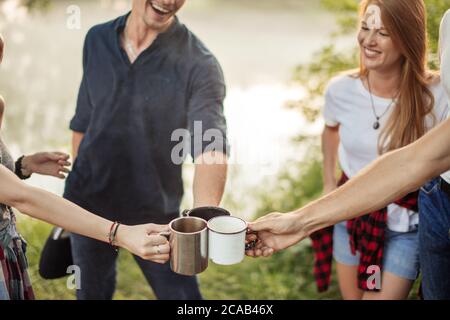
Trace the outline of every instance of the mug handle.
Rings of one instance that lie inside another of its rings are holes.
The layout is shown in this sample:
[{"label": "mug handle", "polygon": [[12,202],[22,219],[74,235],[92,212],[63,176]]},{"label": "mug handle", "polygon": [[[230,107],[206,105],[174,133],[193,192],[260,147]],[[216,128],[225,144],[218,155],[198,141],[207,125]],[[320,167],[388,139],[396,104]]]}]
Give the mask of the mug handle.
[{"label": "mug handle", "polygon": [[[255,248],[258,242],[258,239],[257,239],[255,240],[254,240],[250,242],[245,244],[245,251],[250,250]],[[247,231],[246,235],[247,234],[255,234],[256,236],[256,232],[251,231]]]},{"label": "mug handle", "polygon": [[190,213],[191,210],[187,209],[186,209],[182,211],[181,216],[184,217],[188,217]]}]

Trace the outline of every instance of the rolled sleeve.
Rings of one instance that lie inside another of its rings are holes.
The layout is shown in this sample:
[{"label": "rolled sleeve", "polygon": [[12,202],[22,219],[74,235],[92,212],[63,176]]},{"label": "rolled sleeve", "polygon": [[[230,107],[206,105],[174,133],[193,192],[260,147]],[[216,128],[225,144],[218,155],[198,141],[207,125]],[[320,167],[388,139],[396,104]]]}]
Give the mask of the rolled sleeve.
[{"label": "rolled sleeve", "polygon": [[325,96],[325,104],[323,110],[323,114],[324,120],[326,125],[330,127],[335,127],[339,125],[339,122],[337,118],[336,105],[336,103],[332,95],[330,88],[329,87],[326,91]]},{"label": "rolled sleeve", "polygon": [[77,132],[86,132],[89,125],[90,120],[92,111],[92,107],[88,95],[86,81],[83,77],[78,96],[76,110],[75,114],[70,123],[70,129]]},{"label": "rolled sleeve", "polygon": [[83,56],[83,76],[80,87],[77,100],[76,110],[74,116],[70,122],[70,129],[74,131],[83,133],[87,131],[91,117],[92,111],[92,104],[89,95],[87,79],[86,74],[88,59],[88,50],[89,44],[88,40],[89,36],[89,32],[84,43]]},{"label": "rolled sleeve", "polygon": [[219,64],[214,58],[210,58],[207,62],[197,66],[193,74],[190,98],[188,104],[188,111],[187,115],[188,121],[188,127],[191,137],[191,155],[193,159],[206,152],[211,151],[219,151],[227,155],[229,154],[229,147],[227,137],[227,128],[223,105],[226,94],[226,88],[223,73]]}]

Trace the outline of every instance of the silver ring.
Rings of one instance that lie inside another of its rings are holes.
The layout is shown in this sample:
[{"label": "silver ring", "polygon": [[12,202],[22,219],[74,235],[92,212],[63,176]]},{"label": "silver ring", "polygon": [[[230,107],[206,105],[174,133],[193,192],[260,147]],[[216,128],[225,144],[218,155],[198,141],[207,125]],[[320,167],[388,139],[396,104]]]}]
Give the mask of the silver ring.
[{"label": "silver ring", "polygon": [[157,254],[161,254],[161,251],[159,245],[156,245]]}]

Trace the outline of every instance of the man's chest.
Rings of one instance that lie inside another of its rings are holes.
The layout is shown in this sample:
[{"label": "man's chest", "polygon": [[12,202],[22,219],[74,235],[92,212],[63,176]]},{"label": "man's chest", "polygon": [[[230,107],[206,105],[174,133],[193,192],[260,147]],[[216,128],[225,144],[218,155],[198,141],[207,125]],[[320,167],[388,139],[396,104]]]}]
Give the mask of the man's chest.
[{"label": "man's chest", "polygon": [[189,95],[189,88],[185,73],[179,71],[176,65],[168,65],[161,61],[153,61],[143,65],[136,65],[128,66],[112,61],[105,61],[97,61],[96,66],[86,70],[87,88],[94,115],[100,116],[104,115],[125,117],[131,114],[138,117],[163,121],[169,116],[174,117],[174,114],[182,114],[186,112]]}]

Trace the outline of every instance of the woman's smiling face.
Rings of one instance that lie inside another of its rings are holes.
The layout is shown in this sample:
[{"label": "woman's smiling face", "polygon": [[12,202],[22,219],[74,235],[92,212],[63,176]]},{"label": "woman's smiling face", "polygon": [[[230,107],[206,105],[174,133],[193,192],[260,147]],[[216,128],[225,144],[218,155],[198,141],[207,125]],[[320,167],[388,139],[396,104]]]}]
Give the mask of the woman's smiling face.
[{"label": "woman's smiling face", "polygon": [[378,70],[376,71],[389,70],[401,62],[402,56],[401,52],[393,41],[388,31],[385,27],[380,16],[379,18],[380,24],[378,25],[373,24],[373,11],[368,8],[361,22],[360,30],[357,37],[361,52],[361,61],[367,70]]}]

